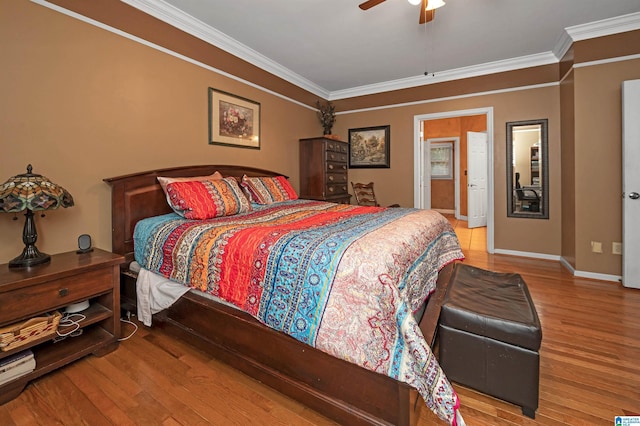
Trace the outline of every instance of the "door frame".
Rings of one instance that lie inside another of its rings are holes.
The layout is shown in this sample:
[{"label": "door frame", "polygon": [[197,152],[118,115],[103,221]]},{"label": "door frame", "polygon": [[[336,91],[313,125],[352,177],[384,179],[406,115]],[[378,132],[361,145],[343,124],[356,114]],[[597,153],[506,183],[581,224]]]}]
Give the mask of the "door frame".
[{"label": "door frame", "polygon": [[494,118],[493,107],[485,107],[481,108],[415,115],[414,120],[414,208],[430,208],[431,193],[430,178],[430,167],[426,167],[430,162],[430,151],[425,148],[427,144],[422,142],[422,127],[423,121],[474,115],[485,115],[486,119],[488,175],[487,184],[487,252],[493,254],[495,250],[494,245]]},{"label": "door frame", "polygon": [[[425,140],[426,144],[421,155],[428,155],[428,158],[423,158],[424,164],[430,164],[430,149],[432,143],[445,142],[453,142],[454,150],[454,206],[456,219],[461,219],[460,210],[460,141],[460,137],[458,136],[449,137],[429,138]],[[424,208],[429,209],[431,208],[431,196],[426,201],[425,206]],[[431,195],[431,179],[428,179],[425,183],[425,185],[429,186],[428,193]]]}]

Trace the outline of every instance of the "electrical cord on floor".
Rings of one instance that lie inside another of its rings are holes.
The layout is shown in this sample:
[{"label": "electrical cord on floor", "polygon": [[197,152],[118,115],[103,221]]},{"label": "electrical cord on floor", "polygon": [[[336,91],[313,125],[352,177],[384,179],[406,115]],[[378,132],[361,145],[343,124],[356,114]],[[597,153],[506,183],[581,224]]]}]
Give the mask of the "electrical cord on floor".
[{"label": "electrical cord on floor", "polygon": [[128,336],[120,338],[118,341],[122,341],[127,340],[133,336],[137,331],[139,326],[132,321],[131,320],[131,312],[127,311],[126,316],[127,314],[127,319],[121,318],[120,317],[120,321],[126,323],[130,324],[134,326],[134,329]]}]

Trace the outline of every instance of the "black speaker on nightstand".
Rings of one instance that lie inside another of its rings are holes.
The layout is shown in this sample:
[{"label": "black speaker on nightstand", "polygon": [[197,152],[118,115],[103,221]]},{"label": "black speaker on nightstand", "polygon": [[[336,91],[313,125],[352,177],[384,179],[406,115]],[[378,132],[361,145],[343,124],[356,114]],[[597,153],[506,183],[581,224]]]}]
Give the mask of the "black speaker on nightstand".
[{"label": "black speaker on nightstand", "polygon": [[93,251],[93,249],[91,245],[91,239],[90,235],[86,234],[83,234],[78,237],[78,248],[77,253],[87,253]]}]

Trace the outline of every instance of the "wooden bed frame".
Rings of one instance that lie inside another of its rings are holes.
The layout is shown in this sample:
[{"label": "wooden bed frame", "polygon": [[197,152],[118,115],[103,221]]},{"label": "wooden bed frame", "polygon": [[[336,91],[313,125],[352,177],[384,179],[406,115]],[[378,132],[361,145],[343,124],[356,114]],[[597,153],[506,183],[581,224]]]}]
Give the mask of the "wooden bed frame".
[{"label": "wooden bed frame", "polygon": [[[162,327],[172,335],[184,340],[224,362],[341,424],[407,425],[416,423],[420,407],[425,405],[415,390],[403,383],[331,356],[265,326],[244,312],[188,292],[172,306],[154,317],[154,324]],[[275,172],[247,167],[223,165],[200,165],[156,170],[104,179],[112,188],[112,251],[124,255],[127,261],[124,268],[133,260],[133,233],[135,225],[140,219],[170,212],[165,196],[156,178],[160,176],[182,177],[208,175],[218,171],[225,176],[277,176]],[[430,297],[419,325],[427,341],[433,348],[440,309],[452,269],[450,264],[439,273],[437,291]],[[132,281],[128,271],[122,269],[124,279]]]}]

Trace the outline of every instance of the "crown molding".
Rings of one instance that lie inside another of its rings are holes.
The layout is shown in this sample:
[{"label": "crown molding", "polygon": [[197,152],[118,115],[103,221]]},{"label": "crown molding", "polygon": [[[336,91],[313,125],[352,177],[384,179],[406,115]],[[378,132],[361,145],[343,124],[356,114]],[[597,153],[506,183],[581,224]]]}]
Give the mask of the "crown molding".
[{"label": "crown molding", "polygon": [[549,53],[544,53],[440,72],[436,75],[423,75],[330,92],[279,64],[256,51],[162,0],[121,0],[125,3],[172,26],[196,37],[273,74],[297,86],[325,99],[334,100],[402,89],[460,79],[530,67],[548,64],[558,60]]},{"label": "crown molding", "polygon": [[501,72],[556,63],[561,60],[572,44],[576,41],[600,37],[640,29],[640,12],[580,25],[567,27],[551,52],[520,57],[435,73],[435,75],[411,77],[331,92],[328,100],[335,100],[378,93],[467,78]]},{"label": "crown molding", "polygon": [[329,100],[336,100],[403,89],[456,80],[532,67],[557,63],[559,59],[551,52],[530,55],[472,66],[455,69],[431,74],[412,77],[357,87],[354,88],[331,92]]},{"label": "crown molding", "polygon": [[[219,48],[284,80],[327,100],[336,100],[416,87],[496,73],[557,63],[564,55],[575,41],[605,36],[640,29],[640,12],[575,26],[567,27],[552,51],[455,69],[356,87],[332,92],[318,85],[210,26],[162,0],[120,0],[125,3],[176,28]],[[44,0],[30,0],[36,3],[55,9],[53,5]],[[159,46],[152,47],[175,54]],[[211,69],[222,74],[228,74],[216,69]],[[150,44],[142,40],[134,38],[144,44]],[[76,16],[79,20],[85,17]],[[120,34],[126,36],[134,37],[127,34]]]},{"label": "crown molding", "polygon": [[550,83],[546,83],[527,86],[520,86],[481,92],[477,92],[460,95],[426,99],[395,104],[388,104],[351,110],[337,112],[336,115],[348,114],[396,108],[434,103],[453,100],[470,98],[518,91],[529,90],[547,87],[558,86],[559,82],[552,82]]},{"label": "crown molding", "polygon": [[565,30],[573,42],[615,34],[640,29],[640,12],[637,12],[590,23],[568,27]]},{"label": "crown molding", "polygon": [[574,42],[584,40],[640,29],[640,12],[584,24],[565,28],[565,31],[557,42],[553,51],[558,60],[561,60]]},{"label": "crown molding", "polygon": [[559,62],[571,47],[573,43],[572,39],[565,30],[559,38],[553,50],[553,52]]},{"label": "crown molding", "polygon": [[312,93],[325,99],[329,98],[330,92],[323,88],[234,39],[162,0],[120,0],[125,3],[172,26],[198,38],[258,67]]},{"label": "crown molding", "polygon": [[334,91],[330,91],[314,83],[212,27],[162,0],[120,0],[125,3],[246,61],[324,99],[336,100],[397,90],[503,72],[555,63],[561,59],[574,41],[622,32],[640,28],[640,12],[582,25],[567,28],[560,38],[553,51],[444,71],[433,74],[416,76]]}]

